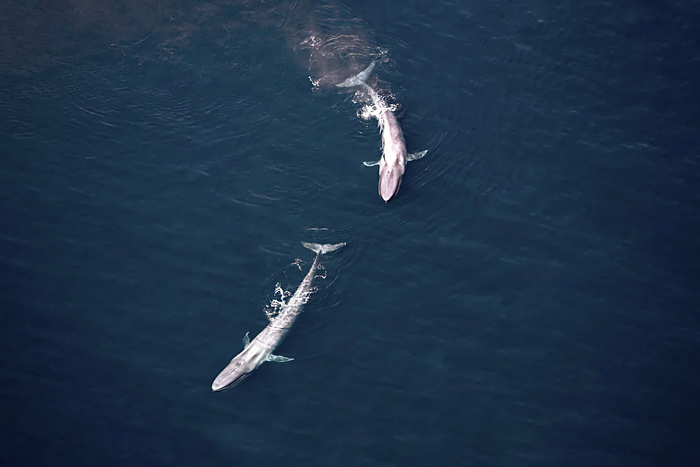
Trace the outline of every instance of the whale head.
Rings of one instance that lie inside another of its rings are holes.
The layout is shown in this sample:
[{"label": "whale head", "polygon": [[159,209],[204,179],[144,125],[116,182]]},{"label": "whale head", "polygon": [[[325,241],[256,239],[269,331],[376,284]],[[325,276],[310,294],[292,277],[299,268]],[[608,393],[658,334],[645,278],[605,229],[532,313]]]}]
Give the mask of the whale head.
[{"label": "whale head", "polygon": [[400,187],[404,170],[402,165],[394,164],[392,167],[387,164],[380,164],[378,190],[379,194],[386,204],[391,199],[397,194]]},{"label": "whale head", "polygon": [[233,359],[232,359],[228,366],[218,375],[212,384],[212,391],[216,392],[233,387],[239,383],[248,376],[255,369],[255,365],[243,356],[240,354]]}]

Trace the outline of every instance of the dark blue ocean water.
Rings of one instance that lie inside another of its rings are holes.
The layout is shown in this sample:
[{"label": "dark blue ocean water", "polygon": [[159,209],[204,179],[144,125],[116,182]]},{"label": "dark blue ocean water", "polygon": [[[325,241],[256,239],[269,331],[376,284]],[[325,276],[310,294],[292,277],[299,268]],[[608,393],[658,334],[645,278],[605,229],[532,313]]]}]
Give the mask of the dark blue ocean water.
[{"label": "dark blue ocean water", "polygon": [[[7,1],[0,5],[0,191],[1,311],[2,466],[51,466],[693,466],[700,460],[699,190],[700,176],[698,2],[523,1],[439,2],[159,1]],[[242,335],[262,331],[277,284],[293,292],[314,257],[300,242],[348,242],[345,248],[323,259],[326,275],[277,353],[296,358],[289,364],[266,363],[234,389],[212,394],[211,381],[242,348]],[[398,197],[385,205],[377,194],[377,169],[361,165],[380,156],[377,121],[363,118],[361,97],[332,86],[376,60],[375,85],[396,108],[410,152],[429,149],[426,158],[409,164]]]}]

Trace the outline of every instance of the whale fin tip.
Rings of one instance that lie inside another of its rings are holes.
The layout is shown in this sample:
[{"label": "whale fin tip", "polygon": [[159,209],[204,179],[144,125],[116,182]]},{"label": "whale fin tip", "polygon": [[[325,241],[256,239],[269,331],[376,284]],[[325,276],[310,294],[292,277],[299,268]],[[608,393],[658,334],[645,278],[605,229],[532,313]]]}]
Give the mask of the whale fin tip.
[{"label": "whale fin tip", "polygon": [[270,354],[269,358],[268,356],[268,361],[273,362],[288,362],[294,360],[294,358],[287,357],[276,355]]},{"label": "whale fin tip", "polygon": [[414,161],[420,159],[424,157],[428,151],[429,150],[425,150],[407,155],[407,161]]}]

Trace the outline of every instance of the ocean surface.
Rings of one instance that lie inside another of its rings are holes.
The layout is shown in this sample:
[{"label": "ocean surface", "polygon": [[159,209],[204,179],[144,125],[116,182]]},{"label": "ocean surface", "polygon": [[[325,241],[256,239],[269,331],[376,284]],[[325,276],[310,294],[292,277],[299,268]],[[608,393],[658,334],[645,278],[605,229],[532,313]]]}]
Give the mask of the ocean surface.
[{"label": "ocean surface", "polygon": [[[697,1],[367,1],[217,0],[4,1],[0,5],[0,201],[2,466],[700,466],[700,86],[700,6]],[[348,243],[322,259],[324,276],[277,354],[295,358],[291,363],[265,363],[239,386],[213,393],[212,380],[242,348],[243,335],[260,333],[281,292],[294,292],[315,257],[300,242]],[[398,196],[385,205],[377,193],[378,169],[361,164],[380,158],[380,132],[361,91],[334,86],[374,61],[371,83],[397,112],[409,152],[429,150],[423,159],[408,164]]]}]

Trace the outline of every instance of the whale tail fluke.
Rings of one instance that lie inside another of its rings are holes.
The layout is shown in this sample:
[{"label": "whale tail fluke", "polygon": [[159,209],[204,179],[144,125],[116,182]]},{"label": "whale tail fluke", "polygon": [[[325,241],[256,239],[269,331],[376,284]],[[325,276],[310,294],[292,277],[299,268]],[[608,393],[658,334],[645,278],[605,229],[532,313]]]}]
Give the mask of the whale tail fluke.
[{"label": "whale tail fluke", "polygon": [[366,81],[376,64],[376,61],[373,61],[367,68],[358,74],[354,76],[347,79],[341,83],[336,85],[338,87],[350,87],[359,86],[366,83]]},{"label": "whale tail fluke", "polygon": [[303,246],[317,253],[317,255],[321,255],[327,253],[335,251],[346,245],[346,242],[335,244],[322,244],[302,242]]}]

